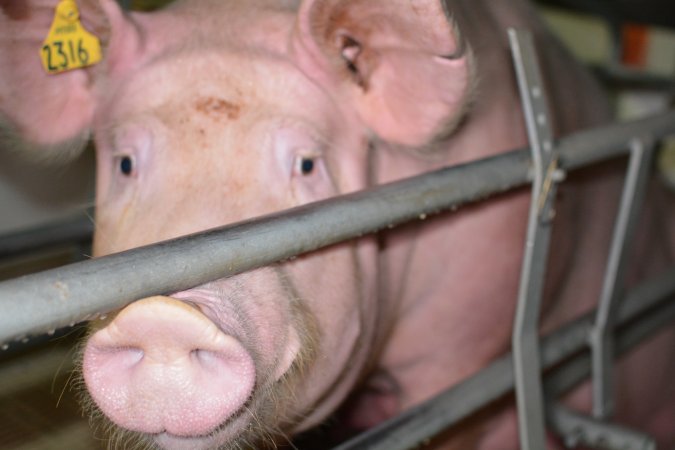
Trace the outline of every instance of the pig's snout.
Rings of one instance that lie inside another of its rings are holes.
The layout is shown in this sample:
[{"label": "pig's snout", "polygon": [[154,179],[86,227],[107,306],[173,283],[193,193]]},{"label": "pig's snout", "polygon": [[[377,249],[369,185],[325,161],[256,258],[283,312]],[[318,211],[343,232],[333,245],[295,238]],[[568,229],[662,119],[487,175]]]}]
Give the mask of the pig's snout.
[{"label": "pig's snout", "polygon": [[226,334],[201,312],[181,301],[167,297],[151,297],[134,303],[122,310],[108,326],[96,332],[89,341],[84,352],[83,367],[84,379],[93,399],[98,406],[113,422],[126,429],[152,434],[165,432],[178,436],[195,436],[207,434],[238,412],[251,396],[255,380],[255,366],[251,356],[237,339]]}]

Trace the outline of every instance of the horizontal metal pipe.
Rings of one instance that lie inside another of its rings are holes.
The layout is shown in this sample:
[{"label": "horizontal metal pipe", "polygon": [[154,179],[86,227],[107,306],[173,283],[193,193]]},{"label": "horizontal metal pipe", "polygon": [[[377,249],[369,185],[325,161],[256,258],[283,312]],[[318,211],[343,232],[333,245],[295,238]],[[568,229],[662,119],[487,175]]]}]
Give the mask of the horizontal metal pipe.
[{"label": "horizontal metal pipe", "polygon": [[587,446],[591,448],[602,448],[608,450],[656,450],[654,441],[648,436],[640,432],[615,424],[581,414],[559,405],[552,405],[547,408],[547,417],[549,422],[558,434],[565,437],[565,443],[568,448],[574,448],[580,445]]},{"label": "horizontal metal pipe", "polygon": [[76,217],[71,218],[26,230],[10,233],[0,236],[0,259],[16,256],[53,246],[68,244],[75,244],[87,242],[91,239],[94,228],[93,221],[84,211]]},{"label": "horizontal metal pipe", "polygon": [[12,447],[12,450],[31,450],[44,448],[59,449],[77,449],[79,450],[100,447],[100,438],[92,437],[92,429],[86,421],[79,421],[52,427],[46,428],[43,434],[37,437],[27,436],[26,438],[27,442]]},{"label": "horizontal metal pipe", "polygon": [[[231,225],[11,280],[0,283],[0,343],[21,338],[25,335],[46,332],[123,306],[140,298],[188,289],[212,280],[226,277],[394,225],[446,210],[528,183],[530,162],[528,150],[518,150],[471,163],[447,168],[363,191],[338,197],[252,220]],[[625,153],[627,144],[636,136],[650,135],[655,139],[675,131],[675,110],[665,114],[625,124],[616,124],[571,135],[559,143],[561,169],[573,169]]]},{"label": "horizontal metal pipe", "polygon": [[617,65],[604,66],[603,64],[598,66],[591,66],[592,71],[600,80],[604,86],[616,89],[648,90],[651,91],[672,92],[675,87],[675,82],[671,76],[667,76],[649,73],[639,70],[626,69]]},{"label": "horizontal metal pipe", "polygon": [[55,347],[53,345],[48,347],[13,358],[0,364],[0,399],[6,398],[18,392],[49,383],[59,374],[70,373],[74,368],[73,349],[65,346]]},{"label": "horizontal metal pipe", "polygon": [[[338,450],[404,450],[414,448],[494,401],[512,391],[514,387],[514,377],[512,356],[510,352],[495,361],[475,375],[427,401],[333,449]],[[617,322],[619,326],[625,326],[639,316],[653,310],[652,314],[657,320],[652,322],[650,332],[675,318],[675,266],[658,277],[644,283],[630,291],[619,308]],[[595,315],[593,311],[545,337],[542,343],[542,370],[546,370],[561,363],[587,347],[589,334],[592,329]],[[570,365],[573,369],[556,373],[552,384],[547,379],[545,385],[547,393],[558,395],[572,387],[590,373],[590,357],[581,353],[579,362],[573,358],[560,369]],[[618,351],[622,352],[635,345],[648,334],[638,321],[619,334]],[[638,336],[632,328],[639,328]],[[631,338],[628,342],[624,336]]]},{"label": "horizontal metal pipe", "polygon": [[[616,346],[618,355],[625,353],[647,338],[653,335],[655,331],[669,325],[673,326],[675,319],[675,293],[671,292],[667,301],[663,301],[657,306],[652,305],[648,308],[640,308],[638,304],[632,305],[638,307],[632,312],[626,310],[626,317],[638,317],[640,318],[621,328],[616,337]],[[555,396],[568,391],[586,379],[590,372],[591,357],[589,352],[583,352],[560,367],[555,369],[545,380],[545,391],[550,395]],[[638,292],[630,297],[637,299],[643,298]]]}]

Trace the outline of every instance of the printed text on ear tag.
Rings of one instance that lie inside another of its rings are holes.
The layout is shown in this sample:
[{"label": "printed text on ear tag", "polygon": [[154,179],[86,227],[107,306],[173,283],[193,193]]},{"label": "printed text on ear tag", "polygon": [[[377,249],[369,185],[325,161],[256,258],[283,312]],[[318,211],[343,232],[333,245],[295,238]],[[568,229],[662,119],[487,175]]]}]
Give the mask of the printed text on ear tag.
[{"label": "printed text on ear tag", "polygon": [[79,20],[79,12],[75,0],[61,0],[56,8],[54,18],[49,33],[43,43],[40,53],[43,67],[47,73],[54,74],[95,64],[101,60],[101,51],[99,39],[84,29]]}]

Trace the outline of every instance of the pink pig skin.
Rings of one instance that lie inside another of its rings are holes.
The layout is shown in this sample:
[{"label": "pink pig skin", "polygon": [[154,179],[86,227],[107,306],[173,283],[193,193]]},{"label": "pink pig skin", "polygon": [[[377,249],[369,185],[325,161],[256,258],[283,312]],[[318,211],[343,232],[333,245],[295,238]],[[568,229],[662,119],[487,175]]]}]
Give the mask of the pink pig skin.
[{"label": "pink pig skin", "polygon": [[[103,40],[105,60],[97,66],[53,76],[42,73],[37,56],[56,0],[32,0],[19,4],[0,0],[0,128],[3,144],[38,153],[74,152],[91,132],[98,148],[95,254],[102,255],[245,219],[525,146],[526,136],[505,31],[510,25],[530,29],[535,35],[552,105],[552,124],[557,136],[610,120],[609,110],[593,80],[566,55],[525,1],[450,0],[445,7],[433,0],[182,1],[154,13],[123,13],[112,0],[80,2],[83,23]],[[271,267],[133,304],[93,331],[83,353],[83,377],[92,399],[84,406],[126,431],[121,438],[148,440],[166,449],[236,448],[238,444],[265,447],[318,424],[339,409],[346,425],[359,429],[372,426],[470,376],[508,350],[530,196],[525,189],[459,211],[318,251]],[[560,189],[542,320],[546,332],[592,308],[599,292],[622,176],[621,165],[610,164],[573,173]],[[663,445],[675,439],[675,353],[675,330],[671,327],[619,362],[617,420],[655,434]],[[628,285],[671,264],[675,248],[672,197],[653,186],[636,243]],[[503,402],[430,443],[431,449],[516,449],[518,444],[513,403]],[[579,410],[589,409],[589,389],[586,384],[564,400]],[[560,448],[551,437],[549,448]]]}]

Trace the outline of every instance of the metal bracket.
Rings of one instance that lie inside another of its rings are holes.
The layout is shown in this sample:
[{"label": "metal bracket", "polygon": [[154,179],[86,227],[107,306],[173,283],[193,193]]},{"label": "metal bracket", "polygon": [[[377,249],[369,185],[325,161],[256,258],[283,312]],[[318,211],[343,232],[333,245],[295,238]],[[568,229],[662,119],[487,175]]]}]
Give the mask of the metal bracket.
[{"label": "metal bracket", "polygon": [[565,437],[565,447],[572,448],[582,445],[594,448],[601,448],[609,450],[656,450],[656,444],[650,437],[641,433],[579,414],[561,406],[555,405],[547,409],[547,418],[552,427],[561,435]]},{"label": "metal bracket", "polygon": [[631,145],[631,153],[621,199],[619,212],[616,221],[594,327],[590,336],[590,343],[592,351],[593,405],[593,416],[602,420],[611,416],[614,408],[613,399],[613,378],[612,373],[614,354],[614,328],[619,302],[623,292],[622,282],[625,278],[626,258],[636,226],[640,210],[643,203],[649,177],[654,146],[651,139],[635,139]]},{"label": "metal bracket", "polygon": [[532,198],[528,222],[528,226],[512,340],[516,395],[518,410],[520,445],[522,450],[539,450],[545,448],[544,408],[543,403],[538,325],[551,231],[550,224],[555,215],[554,204],[558,182],[564,178],[564,173],[558,169],[558,156],[553,144],[547,103],[531,34],[522,30],[509,29],[508,33],[525,117],[533,164]]},{"label": "metal bracket", "polygon": [[[520,441],[522,450],[545,449],[544,406],[540,368],[540,355],[538,335],[539,314],[551,232],[550,224],[555,215],[554,206],[557,185],[566,175],[558,169],[558,155],[553,145],[545,98],[531,34],[525,31],[509,29],[509,37],[525,116],[533,163],[532,201],[512,340]],[[624,279],[626,256],[645,194],[654,145],[649,139],[635,139],[631,145],[631,155],[612,242],[599,305],[591,338],[594,390],[594,419],[557,406],[546,407],[546,416],[552,425],[565,439],[568,446],[583,445],[610,449],[651,450],[656,447],[650,436],[599,420],[610,415],[613,408],[612,391],[612,363],[614,356],[614,328],[621,292],[620,282]]]}]

